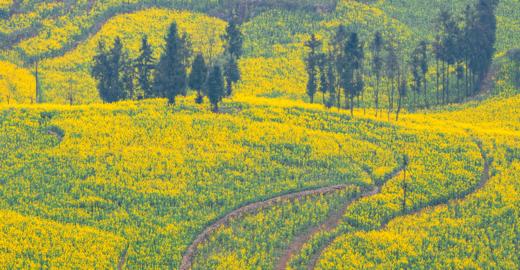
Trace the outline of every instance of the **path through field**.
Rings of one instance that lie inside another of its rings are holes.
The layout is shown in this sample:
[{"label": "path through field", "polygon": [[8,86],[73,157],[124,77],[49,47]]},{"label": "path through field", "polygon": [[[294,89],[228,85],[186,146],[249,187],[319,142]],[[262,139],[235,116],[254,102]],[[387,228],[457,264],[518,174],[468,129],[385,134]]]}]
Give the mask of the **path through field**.
[{"label": "path through field", "polygon": [[381,188],[384,183],[389,180],[397,176],[402,170],[402,167],[395,170],[382,181],[380,185],[375,186],[370,190],[363,193],[355,198],[350,200],[346,202],[340,210],[333,214],[329,216],[325,222],[306,231],[295,238],[285,251],[282,256],[279,260],[275,268],[277,270],[286,269],[289,261],[295,254],[298,254],[305,244],[316,234],[321,231],[332,231],[340,224],[341,220],[349,206],[353,203],[364,198],[375,195],[381,192]]},{"label": "path through field", "polygon": [[180,270],[187,270],[191,268],[193,258],[195,257],[198,246],[203,242],[217,229],[222,225],[227,224],[231,219],[239,217],[245,214],[254,212],[255,211],[281,202],[294,200],[309,196],[323,195],[344,189],[351,185],[344,184],[342,185],[338,185],[297,192],[279,196],[263,201],[252,203],[239,208],[227,214],[213,223],[197,236],[194,241],[187,249],[182,259]]},{"label": "path through field", "polygon": [[[474,187],[455,200],[463,200],[468,196],[476,192],[486,185],[490,178],[489,170],[492,160],[488,158],[486,153],[480,140],[476,139],[475,141],[480,151],[484,164],[480,178],[480,181]],[[332,243],[332,241],[327,244],[315,254],[313,256],[309,263],[307,269],[312,270],[310,269],[315,269],[317,263],[322,253],[326,248],[326,247]],[[414,215],[419,213],[425,210],[426,208],[438,206],[448,202],[440,202],[440,203],[423,208],[420,208],[406,213],[403,215]],[[392,219],[385,221],[379,229],[380,230],[384,230],[388,224]],[[276,269],[286,269],[286,267],[281,268]]]}]

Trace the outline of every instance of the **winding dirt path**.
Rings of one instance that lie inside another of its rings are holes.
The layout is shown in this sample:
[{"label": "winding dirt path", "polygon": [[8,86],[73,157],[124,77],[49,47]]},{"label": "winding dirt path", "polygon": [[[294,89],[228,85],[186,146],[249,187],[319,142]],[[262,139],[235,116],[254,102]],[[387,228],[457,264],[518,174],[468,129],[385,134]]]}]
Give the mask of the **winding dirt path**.
[{"label": "winding dirt path", "polygon": [[254,212],[255,211],[281,202],[294,200],[309,196],[323,195],[344,189],[354,184],[342,184],[333,186],[320,188],[282,195],[263,201],[252,203],[239,208],[227,214],[223,217],[215,221],[196,237],[192,244],[188,247],[183,256],[180,268],[182,270],[187,270],[191,268],[193,258],[195,257],[198,246],[202,243],[217,229],[222,225],[227,224],[231,219],[239,217],[245,214]]},{"label": "winding dirt path", "polygon": [[[476,192],[485,186],[491,177],[489,173],[490,167],[492,163],[492,159],[489,159],[483,147],[482,141],[475,139],[475,143],[476,143],[480,151],[484,163],[480,178],[480,180],[477,184],[460,196],[456,198],[425,207],[414,210],[407,212],[402,215],[395,217],[384,222],[378,230],[384,230],[387,226],[390,221],[396,218],[401,216],[405,216],[414,215],[424,211],[425,209],[445,204],[451,201],[460,200],[464,200],[468,196]],[[332,242],[329,242],[318,252],[313,256],[308,266],[309,270],[315,269],[317,263],[322,253]]]},{"label": "winding dirt path", "polygon": [[379,185],[374,186],[370,191],[366,191],[355,198],[347,201],[340,210],[335,213],[331,215],[321,224],[317,226],[313,227],[296,237],[285,251],[283,255],[280,258],[275,268],[277,270],[282,270],[287,268],[289,262],[292,257],[300,252],[303,247],[313,236],[319,232],[324,231],[328,232],[332,231],[338,227],[340,223],[342,218],[350,205],[355,202],[367,197],[373,196],[381,192],[382,185],[389,180],[397,176],[404,168],[400,167],[395,169],[392,173],[385,177],[384,181]]},{"label": "winding dirt path", "polygon": [[122,270],[126,261],[127,256],[129,247],[128,245],[123,251],[121,255],[117,266],[117,270]]}]

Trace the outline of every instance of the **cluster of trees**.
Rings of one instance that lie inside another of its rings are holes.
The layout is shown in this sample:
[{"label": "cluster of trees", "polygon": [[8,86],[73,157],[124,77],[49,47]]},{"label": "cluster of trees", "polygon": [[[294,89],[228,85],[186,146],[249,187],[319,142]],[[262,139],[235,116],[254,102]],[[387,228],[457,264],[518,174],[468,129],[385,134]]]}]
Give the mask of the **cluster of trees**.
[{"label": "cluster of trees", "polygon": [[[437,34],[434,41],[422,41],[410,52],[406,52],[393,42],[386,40],[380,32],[375,33],[368,47],[370,54],[365,54],[365,44],[356,32],[349,32],[345,26],[340,26],[330,41],[330,48],[323,50],[323,44],[314,34],[306,44],[308,48],[308,54],[305,59],[308,77],[307,94],[313,103],[317,91],[323,94],[323,103],[328,107],[337,106],[341,108],[342,90],[345,98],[345,108],[350,108],[352,115],[356,98],[360,107],[360,99],[364,101],[365,84],[368,78],[372,78],[374,83],[374,105],[377,116],[383,109],[380,102],[382,80],[385,80],[388,99],[387,111],[389,118],[394,109],[394,104],[397,103],[396,116],[397,120],[406,99],[411,110],[420,107],[427,108],[433,104],[439,105],[462,100],[464,96],[468,97],[479,91],[492,64],[496,37],[496,19],[495,12],[498,0],[478,0],[476,5],[468,5],[461,19],[444,9],[440,12],[437,24]],[[436,73],[434,94],[428,87],[430,65],[433,61],[435,59]],[[450,79],[452,75],[456,77],[456,95],[452,94]]]},{"label": "cluster of trees", "polygon": [[515,49],[508,52],[508,57],[512,63],[513,67],[512,79],[515,85],[515,86],[520,87],[520,49]]},{"label": "cluster of trees", "polygon": [[107,48],[104,42],[100,41],[91,71],[92,76],[98,80],[97,87],[102,100],[109,103],[127,99],[160,98],[167,98],[170,105],[175,103],[176,97],[180,95],[186,95],[188,88],[197,91],[196,103],[202,103],[206,95],[217,113],[218,105],[222,98],[232,94],[233,85],[241,79],[238,61],[242,55],[243,37],[238,25],[235,21],[231,21],[226,28],[226,34],[222,36],[225,40],[225,52],[213,65],[207,64],[202,53],[198,53],[193,57],[190,40],[187,34],[179,35],[178,27],[175,22],[170,26],[163,52],[158,60],[155,59],[152,47],[149,43],[146,36],[143,37],[139,56],[135,59],[131,59],[126,51],[120,38],[116,37],[112,48]]}]

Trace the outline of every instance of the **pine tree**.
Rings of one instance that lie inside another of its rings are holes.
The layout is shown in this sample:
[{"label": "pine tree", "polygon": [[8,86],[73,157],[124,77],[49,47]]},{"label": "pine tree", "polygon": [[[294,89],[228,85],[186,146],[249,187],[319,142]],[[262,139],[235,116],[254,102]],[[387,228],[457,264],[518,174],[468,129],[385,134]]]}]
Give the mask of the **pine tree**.
[{"label": "pine tree", "polygon": [[94,64],[92,67],[91,72],[92,76],[98,80],[98,90],[102,100],[109,103],[118,101],[126,98],[125,84],[123,80],[123,74],[127,66],[126,54],[121,41],[118,37],[114,41],[114,46],[110,49],[106,49],[104,42],[99,42],[98,45],[97,53],[94,58]]},{"label": "pine tree", "polygon": [[241,32],[238,24],[236,20],[232,19],[228,24],[226,29],[226,33],[223,37],[225,41],[225,54],[227,58],[224,68],[224,74],[226,82],[226,95],[231,97],[232,91],[232,86],[241,79],[241,75],[240,70],[238,62],[241,57],[243,53],[243,36]]},{"label": "pine tree", "polygon": [[421,90],[422,80],[421,63],[421,59],[422,55],[421,48],[419,45],[413,52],[412,54],[410,63],[412,76],[412,81],[411,90],[413,94],[413,108],[415,109],[417,106],[417,96],[420,92]]},{"label": "pine tree", "polygon": [[168,98],[169,104],[175,104],[176,96],[183,94],[186,88],[187,82],[186,62],[185,58],[186,54],[185,41],[180,38],[178,32],[176,23],[175,22],[170,25],[168,34],[166,38],[166,46],[157,66],[155,74],[154,87],[155,95]]},{"label": "pine tree", "polygon": [[307,84],[307,94],[310,98],[310,102],[313,103],[314,99],[314,95],[316,94],[317,90],[317,72],[318,52],[321,48],[322,42],[318,40],[313,33],[309,41],[305,43],[305,46],[309,48],[309,53],[305,60],[307,73],[309,78]]},{"label": "pine tree", "polygon": [[123,90],[122,99],[132,99],[136,98],[135,86],[136,70],[135,65],[131,62],[133,62],[125,53],[125,59],[123,64],[122,77]]},{"label": "pine tree", "polygon": [[476,11],[474,23],[475,32],[479,34],[478,52],[474,52],[472,61],[470,61],[470,67],[474,72],[476,76],[475,90],[479,89],[482,82],[487,75],[492,63],[495,50],[497,23],[495,12],[498,2],[498,0],[478,0],[475,9]]},{"label": "pine tree", "polygon": [[229,55],[235,57],[236,59],[240,59],[243,53],[243,36],[241,32],[238,24],[235,20],[231,20],[226,28],[226,32],[223,37],[225,41],[225,52]]},{"label": "pine tree", "polygon": [[196,103],[201,104],[203,101],[203,92],[206,81],[208,74],[207,67],[203,55],[199,53],[196,57],[193,63],[189,79],[189,84],[190,88],[197,91]]},{"label": "pine tree", "polygon": [[403,103],[403,99],[407,96],[408,92],[408,71],[406,67],[403,67],[403,70],[399,80],[398,89],[398,95],[399,93],[398,101],[398,105],[396,113],[396,121],[400,120],[399,119],[399,115],[402,108]]},{"label": "pine tree", "polygon": [[362,66],[362,62],[364,57],[363,47],[359,40],[357,32],[351,33],[347,42],[344,48],[344,52],[340,73],[341,84],[343,89],[345,92],[345,96],[349,98],[347,101],[347,107],[349,107],[351,111],[351,115],[353,116],[354,103],[354,98],[360,95],[364,86],[361,70]]},{"label": "pine tree", "polygon": [[[340,25],[337,29],[334,37],[332,43],[333,52],[334,57],[333,61],[335,62],[334,72],[336,77],[340,79],[340,72],[343,68],[344,52],[345,45],[348,37],[348,33],[344,25]],[[337,79],[334,87],[337,89],[336,94],[336,99],[337,97],[336,103],[339,110],[341,106],[341,80]]]},{"label": "pine tree", "polygon": [[318,55],[318,68],[320,76],[320,79],[319,90],[322,94],[322,101],[325,106],[326,104],[325,96],[329,89],[328,73],[327,56],[325,53],[321,53],[319,54]]},{"label": "pine tree", "polygon": [[[186,71],[189,66],[190,66],[190,60],[192,56],[192,44],[190,39],[187,33],[185,32],[184,32],[181,38],[181,44],[182,42],[181,50],[182,64],[184,67]],[[187,94],[188,83],[187,79],[187,72],[186,74],[185,81],[183,89],[181,89],[181,94],[184,96],[188,95]]]},{"label": "pine tree", "polygon": [[126,95],[122,78],[122,74],[124,70],[125,66],[125,55],[122,40],[118,37],[115,38],[114,44],[112,48],[109,53],[108,85],[110,96],[108,102],[113,102],[118,101],[124,99]]},{"label": "pine tree", "polygon": [[428,87],[427,89],[428,81],[427,74],[429,69],[428,60],[429,62],[428,55],[428,43],[425,41],[421,41],[419,45],[420,60],[419,62],[423,83],[424,106],[429,109],[428,92]]},{"label": "pine tree", "polygon": [[151,46],[148,41],[147,36],[142,37],[142,44],[140,50],[140,56],[136,59],[137,77],[138,82],[141,89],[143,91],[144,97],[149,98],[154,97],[154,93],[152,87],[152,79],[151,77],[154,67],[155,60],[153,56],[153,51]]},{"label": "pine tree", "polygon": [[512,49],[514,50],[510,50],[507,54],[508,57],[512,63],[513,68],[512,69],[512,76],[513,82],[516,86],[520,87],[520,49]]},{"label": "pine tree", "polygon": [[456,63],[460,57],[459,38],[461,35],[461,31],[458,23],[453,16],[452,13],[445,9],[442,9],[439,15],[437,26],[438,30],[438,38],[436,42],[436,57],[442,61],[442,79],[443,77],[442,99],[444,104],[450,102],[450,67]]},{"label": "pine tree", "polygon": [[329,53],[329,55],[327,63],[327,75],[328,87],[327,91],[329,94],[329,98],[327,102],[326,103],[326,108],[330,108],[335,105],[333,104],[336,102],[337,96],[336,98],[337,93],[336,88],[336,80],[337,82],[336,75],[334,57],[332,53]]},{"label": "pine tree", "polygon": [[241,76],[238,64],[235,57],[231,55],[229,56],[225,67],[226,89],[226,96],[231,96],[232,92],[232,88],[233,84],[239,81],[241,77]]},{"label": "pine tree", "polygon": [[213,112],[218,112],[219,110],[218,104],[222,99],[225,94],[224,82],[220,66],[215,66],[210,73],[208,79],[207,88],[208,86],[208,97],[213,107]]},{"label": "pine tree", "polygon": [[376,32],[373,40],[371,44],[372,58],[372,70],[375,75],[376,79],[376,85],[374,95],[375,101],[375,105],[376,117],[377,117],[379,105],[379,89],[381,78],[381,73],[383,62],[381,53],[383,48],[384,44],[383,38],[380,32]]},{"label": "pine tree", "polygon": [[108,54],[105,43],[103,41],[99,41],[96,54],[94,57],[94,63],[91,70],[92,77],[97,78],[97,88],[100,96],[103,101],[108,101],[110,98],[109,86],[108,79],[109,81],[108,73],[109,65]]},{"label": "pine tree", "polygon": [[385,63],[386,75],[390,82],[390,86],[388,89],[388,118],[390,118],[390,115],[393,110],[394,102],[396,79],[399,80],[397,77],[397,72],[399,69],[399,62],[395,47],[392,43],[388,43],[386,47],[386,51],[387,51]]}]

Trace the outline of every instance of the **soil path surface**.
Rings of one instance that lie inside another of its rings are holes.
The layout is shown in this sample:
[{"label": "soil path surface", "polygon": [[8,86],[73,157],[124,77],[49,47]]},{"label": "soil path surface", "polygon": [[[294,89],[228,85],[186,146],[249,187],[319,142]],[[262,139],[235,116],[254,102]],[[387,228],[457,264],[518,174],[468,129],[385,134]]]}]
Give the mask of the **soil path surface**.
[{"label": "soil path surface", "polygon": [[382,184],[395,177],[402,171],[402,168],[398,168],[385,178],[381,184],[374,187],[370,190],[363,193],[357,197],[346,202],[340,210],[336,212],[331,215],[321,224],[317,226],[313,227],[296,237],[285,251],[282,256],[279,260],[275,268],[275,269],[280,270],[286,269],[290,260],[294,255],[299,254],[305,243],[307,243],[313,236],[319,232],[324,231],[333,231],[340,223],[342,218],[350,205],[355,202],[367,197],[373,196],[381,192]]},{"label": "soil path surface", "polygon": [[232,211],[214,222],[198,235],[193,242],[187,249],[182,259],[180,270],[187,270],[191,268],[193,258],[195,257],[198,246],[202,243],[218,228],[222,225],[227,224],[230,220],[241,216],[245,214],[254,212],[260,209],[285,201],[300,199],[304,197],[328,194],[334,192],[347,188],[348,186],[352,186],[352,184],[345,184],[341,185],[338,185],[297,192],[279,196],[266,200],[249,204]]},{"label": "soil path surface", "polygon": [[[480,151],[484,163],[479,182],[464,194],[454,200],[464,200],[468,196],[475,193],[486,185],[491,177],[489,171],[493,160],[488,158],[481,141],[475,138],[475,143],[476,143]],[[314,269],[322,253],[331,242],[329,242],[317,253],[313,256],[308,266],[308,269]],[[423,211],[427,208],[438,206],[446,203],[447,202],[442,202],[437,204],[407,212],[406,211],[405,215],[412,215],[417,214]],[[378,230],[384,230],[392,219],[384,222]],[[285,269],[284,267],[280,269]]]}]

